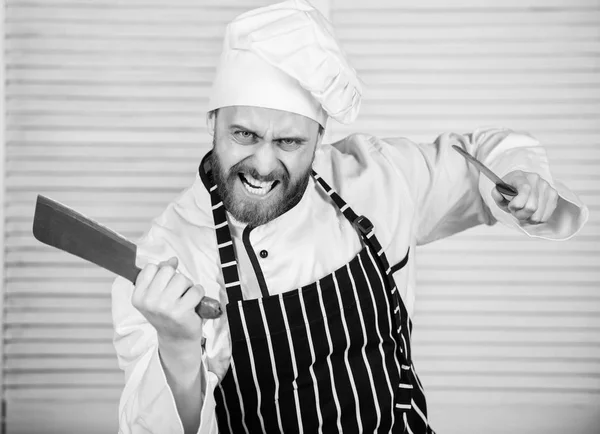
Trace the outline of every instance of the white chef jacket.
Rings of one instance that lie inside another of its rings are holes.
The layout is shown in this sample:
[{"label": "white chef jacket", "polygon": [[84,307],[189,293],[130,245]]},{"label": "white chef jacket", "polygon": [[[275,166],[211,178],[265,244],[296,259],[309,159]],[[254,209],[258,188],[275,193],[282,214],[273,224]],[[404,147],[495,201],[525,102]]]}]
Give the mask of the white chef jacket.
[{"label": "white chef jacket", "polygon": [[[551,178],[545,151],[538,141],[528,135],[504,129],[486,129],[464,135],[445,133],[429,144],[416,144],[405,138],[383,139],[357,133],[331,145],[321,145],[316,151],[313,167],[359,215],[363,214],[371,220],[391,266],[401,261],[410,247],[411,255],[407,265],[393,275],[409,314],[413,313],[415,294],[415,247],[480,224],[491,225],[499,221],[530,236],[556,240],[567,240],[580,230],[588,217],[588,210],[573,192]],[[245,226],[228,216],[237,257],[244,299],[258,298],[262,295],[246,248],[254,249],[270,295],[279,294],[312,283],[349,262],[362,249],[361,241],[355,229],[330,201],[329,197],[311,178],[304,196],[294,208],[271,222],[250,231],[248,248],[241,238]],[[132,283],[118,277],[113,285],[112,304],[115,333],[114,342],[120,367],[124,370],[126,382],[119,406],[120,433],[183,433],[183,428],[159,358],[156,331],[131,304]],[[209,194],[198,175],[194,183],[169,204],[138,243],[138,265],[162,261],[176,255],[179,259],[179,271],[204,287],[207,295],[219,300],[224,307],[227,302],[218,254]],[[538,225],[520,224],[516,218],[498,208],[491,196],[492,184],[450,147],[454,144],[462,145],[501,177],[514,170],[535,172],[556,188],[560,196],[556,211],[547,223]],[[213,390],[228,369],[231,350],[226,314],[219,319],[205,321],[203,332],[206,339],[201,373],[206,377],[205,399],[201,411],[200,433],[217,433]]]}]

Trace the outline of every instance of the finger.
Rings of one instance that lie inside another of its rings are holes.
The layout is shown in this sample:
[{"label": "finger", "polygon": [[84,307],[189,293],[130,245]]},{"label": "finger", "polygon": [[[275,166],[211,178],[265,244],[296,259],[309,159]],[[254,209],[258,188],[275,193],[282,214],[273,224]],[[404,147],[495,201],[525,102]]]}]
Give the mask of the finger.
[{"label": "finger", "polygon": [[529,218],[529,222],[533,224],[538,224],[543,222],[543,216],[545,212],[549,198],[549,186],[546,182],[542,180],[538,187],[539,196],[538,194],[538,206],[536,210]]},{"label": "finger", "polygon": [[514,215],[518,211],[524,208],[528,202],[530,197],[532,194],[532,188],[528,183],[523,183],[517,187],[519,194],[510,201],[508,205],[509,212]]},{"label": "finger", "polygon": [[504,197],[497,189],[495,186],[491,191],[491,194],[493,199],[498,206],[505,211],[508,211],[507,206],[509,202]]},{"label": "finger", "polygon": [[538,199],[537,194],[531,194],[528,199],[525,205],[520,209],[514,212],[513,214],[517,219],[521,221],[525,221],[529,220],[532,215],[534,214],[538,207]]},{"label": "finger", "polygon": [[175,269],[179,268],[178,267],[178,258],[174,256],[174,257],[169,258],[167,261],[163,261],[159,263],[159,267],[165,266],[168,265]]},{"label": "finger", "polygon": [[542,222],[546,222],[550,220],[553,214],[557,207],[559,198],[558,192],[555,189],[551,188],[549,194],[548,204],[545,210],[542,218]]},{"label": "finger", "polygon": [[136,279],[134,290],[132,294],[132,303],[136,308],[140,306],[141,302],[145,297],[146,292],[148,288],[152,282],[155,276],[158,271],[158,267],[154,264],[146,264],[138,275]]},{"label": "finger", "polygon": [[177,302],[177,311],[184,312],[190,310],[195,310],[196,306],[200,303],[201,299],[205,296],[205,292],[204,288],[200,285],[194,285],[189,288]]},{"label": "finger", "polygon": [[528,218],[529,223],[534,224],[539,224],[544,223],[543,216],[545,212],[547,205],[546,201],[544,200],[540,200],[538,205],[538,209]]},{"label": "finger", "polygon": [[530,197],[535,194],[531,185],[527,183],[518,183],[520,184],[515,186],[515,187],[519,193],[508,203],[508,212],[514,215],[519,211],[525,208]]},{"label": "finger", "polygon": [[177,300],[183,296],[189,288],[193,286],[193,282],[188,278],[182,274],[176,272],[172,277],[168,284],[161,295],[161,299],[165,302],[172,304],[176,304]]},{"label": "finger", "polygon": [[165,265],[160,267],[146,291],[146,299],[150,302],[154,302],[159,300],[164,290],[167,286],[172,278],[176,274],[175,269],[169,265]]}]

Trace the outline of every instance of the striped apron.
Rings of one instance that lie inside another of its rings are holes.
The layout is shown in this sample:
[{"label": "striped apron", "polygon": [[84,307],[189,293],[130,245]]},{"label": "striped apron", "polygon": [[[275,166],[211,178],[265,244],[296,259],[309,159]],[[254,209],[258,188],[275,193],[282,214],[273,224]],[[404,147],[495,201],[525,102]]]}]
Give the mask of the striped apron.
[{"label": "striped apron", "polygon": [[[232,356],[229,370],[215,391],[217,419],[220,433],[401,433],[433,433],[428,424],[424,392],[412,364],[410,340],[412,325],[393,279],[391,269],[370,221],[363,216],[358,216],[326,182],[313,172],[314,178],[344,215],[356,228],[365,246],[349,263],[327,276],[309,285],[284,293],[251,300],[243,300],[235,254],[224,207],[209,173],[202,174],[208,179],[220,258],[228,298],[227,311],[232,347]],[[408,260],[408,254],[394,269],[402,268]]]}]

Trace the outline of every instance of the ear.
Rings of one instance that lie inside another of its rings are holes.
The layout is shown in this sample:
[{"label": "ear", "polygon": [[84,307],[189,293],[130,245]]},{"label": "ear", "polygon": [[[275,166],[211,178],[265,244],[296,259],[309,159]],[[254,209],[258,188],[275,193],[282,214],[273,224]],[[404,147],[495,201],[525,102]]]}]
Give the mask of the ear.
[{"label": "ear", "polygon": [[323,133],[319,133],[317,137],[316,146],[317,149],[321,144],[323,139],[324,134]]},{"label": "ear", "polygon": [[317,147],[321,145],[322,142],[325,135],[325,127],[320,125],[319,124],[319,128],[317,138]]},{"label": "ear", "polygon": [[207,128],[210,135],[214,137],[214,135],[216,120],[215,111],[211,111],[207,113]]}]

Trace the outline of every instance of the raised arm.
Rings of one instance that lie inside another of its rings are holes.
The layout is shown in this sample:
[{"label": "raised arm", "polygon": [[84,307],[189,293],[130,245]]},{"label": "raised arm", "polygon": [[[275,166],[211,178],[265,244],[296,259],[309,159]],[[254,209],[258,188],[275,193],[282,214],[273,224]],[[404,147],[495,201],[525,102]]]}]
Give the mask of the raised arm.
[{"label": "raised arm", "polygon": [[[442,238],[480,224],[493,224],[499,221],[508,226],[518,228],[531,236],[553,239],[567,239],[579,231],[588,217],[588,210],[573,192],[560,183],[553,180],[550,172],[545,150],[536,139],[526,134],[504,129],[486,129],[467,134],[450,133],[441,135],[432,143],[416,144],[404,139],[388,139],[384,141],[393,146],[382,146],[382,150],[400,170],[413,193],[417,215],[417,243],[423,244]],[[453,149],[452,145],[460,146],[485,164],[508,183],[515,184],[521,194],[513,199],[510,204],[503,203],[492,182],[482,175]],[[552,212],[544,213],[552,207]]]}]

